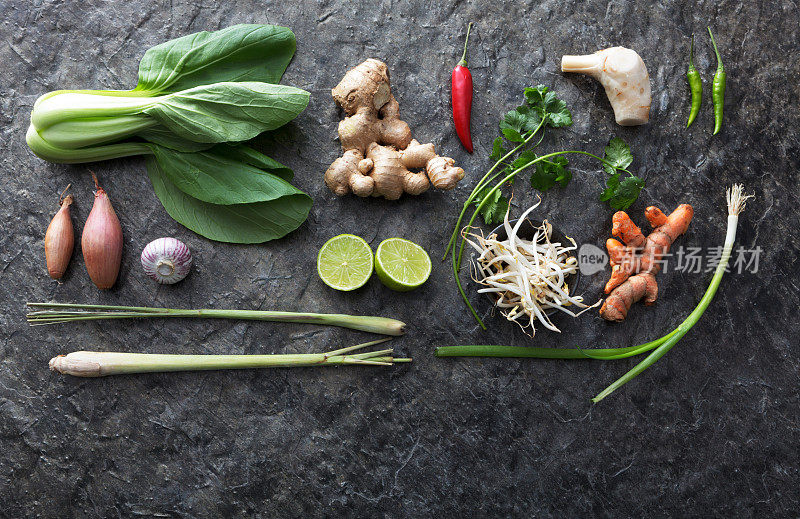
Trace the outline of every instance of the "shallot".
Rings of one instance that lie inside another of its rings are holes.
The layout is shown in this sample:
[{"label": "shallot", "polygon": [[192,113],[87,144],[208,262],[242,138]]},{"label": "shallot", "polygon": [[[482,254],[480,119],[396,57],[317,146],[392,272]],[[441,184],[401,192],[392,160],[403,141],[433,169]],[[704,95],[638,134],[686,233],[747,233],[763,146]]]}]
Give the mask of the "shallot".
[{"label": "shallot", "polygon": [[[70,215],[70,207],[74,200],[72,194],[64,197],[62,192],[60,199],[60,209],[53,218],[47,229],[45,236],[45,246],[46,262],[49,275],[54,279],[61,279],[71,259],[74,247],[74,231]],[[70,188],[69,184],[64,193]]]},{"label": "shallot", "polygon": [[96,176],[92,174],[96,188],[94,204],[85,224],[81,241],[83,254],[89,276],[98,289],[107,289],[113,286],[118,276],[121,262],[123,241],[121,225],[109,199],[105,191],[99,185]]}]

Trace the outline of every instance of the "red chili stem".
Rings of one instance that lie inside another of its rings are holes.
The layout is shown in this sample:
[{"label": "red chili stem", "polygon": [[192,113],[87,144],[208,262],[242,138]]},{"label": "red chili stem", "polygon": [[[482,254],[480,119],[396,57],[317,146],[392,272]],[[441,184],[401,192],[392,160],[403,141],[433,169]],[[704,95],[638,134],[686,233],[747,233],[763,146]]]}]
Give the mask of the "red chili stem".
[{"label": "red chili stem", "polygon": [[471,21],[468,25],[467,33],[466,35],[463,53],[460,62],[457,64],[460,66],[467,67],[466,56],[468,40],[471,29],[471,28],[473,24]]}]

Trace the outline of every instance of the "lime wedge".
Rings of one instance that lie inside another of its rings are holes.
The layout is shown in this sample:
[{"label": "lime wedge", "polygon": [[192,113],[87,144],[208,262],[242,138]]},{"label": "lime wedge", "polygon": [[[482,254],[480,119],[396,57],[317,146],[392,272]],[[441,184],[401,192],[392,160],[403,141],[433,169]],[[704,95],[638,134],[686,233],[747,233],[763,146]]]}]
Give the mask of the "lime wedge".
[{"label": "lime wedge", "polygon": [[391,238],[381,242],[375,255],[375,270],[382,283],[389,288],[396,291],[410,291],[422,285],[428,278],[431,272],[431,261],[428,255],[422,247],[410,241],[398,238]]},{"label": "lime wedge", "polygon": [[357,236],[349,234],[342,234],[332,238],[325,243],[318,253],[317,266],[319,276],[326,285],[339,291],[351,291],[359,288],[367,282],[373,272],[373,254],[370,246],[365,240]]}]

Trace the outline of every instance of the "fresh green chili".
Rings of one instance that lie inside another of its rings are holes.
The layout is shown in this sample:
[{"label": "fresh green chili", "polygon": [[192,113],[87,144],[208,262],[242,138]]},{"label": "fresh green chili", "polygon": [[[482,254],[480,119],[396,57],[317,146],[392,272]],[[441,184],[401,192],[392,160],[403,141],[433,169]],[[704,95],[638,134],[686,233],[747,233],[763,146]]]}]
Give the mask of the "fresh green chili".
[{"label": "fresh green chili", "polygon": [[715,119],[715,124],[713,134],[714,136],[721,130],[723,119],[723,109],[726,84],[726,73],[717,47],[712,33],[709,26],[708,30],[717,59],[717,69],[713,79],[712,95]]},{"label": "fresh green chili", "polygon": [[691,94],[691,108],[687,124],[687,128],[693,123],[699,111],[702,98],[702,82],[700,74],[695,67],[693,61],[693,47],[694,37],[692,33],[690,48],[690,54],[689,67],[686,75]]}]

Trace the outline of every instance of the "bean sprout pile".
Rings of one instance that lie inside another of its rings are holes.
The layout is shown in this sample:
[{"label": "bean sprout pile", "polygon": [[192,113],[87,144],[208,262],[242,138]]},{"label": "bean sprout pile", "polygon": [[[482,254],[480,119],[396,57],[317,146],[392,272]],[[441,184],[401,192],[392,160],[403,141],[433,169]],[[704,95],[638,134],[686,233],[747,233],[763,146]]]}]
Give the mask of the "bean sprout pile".
[{"label": "bean sprout pile", "polygon": [[[519,238],[518,232],[530,213],[539,206],[541,200],[524,212],[512,228],[507,211],[504,220],[504,227],[508,238],[500,241],[495,233],[485,237],[481,234],[468,233],[464,236],[467,242],[479,254],[471,260],[471,272],[473,280],[484,287],[477,291],[483,294],[492,294],[496,299],[496,306],[505,318],[518,324],[527,335],[535,336],[535,324],[537,320],[546,328],[556,332],[561,332],[552,322],[548,314],[553,310],[558,310],[575,317],[601,303],[601,300],[591,306],[584,304],[582,296],[571,296],[567,278],[578,271],[577,259],[571,253],[577,249],[575,241],[568,237],[569,245],[551,241],[552,226],[545,220],[541,226],[534,226],[534,236],[529,240]],[[568,307],[583,308],[580,312],[574,313]]]}]

